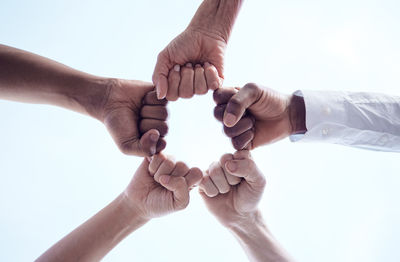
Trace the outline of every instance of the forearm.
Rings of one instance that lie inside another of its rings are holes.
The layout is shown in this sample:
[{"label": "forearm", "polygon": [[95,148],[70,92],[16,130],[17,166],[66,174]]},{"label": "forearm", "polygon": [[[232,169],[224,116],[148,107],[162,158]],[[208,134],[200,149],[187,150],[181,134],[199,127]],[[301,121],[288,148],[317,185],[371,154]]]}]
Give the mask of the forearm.
[{"label": "forearm", "polygon": [[122,194],[102,210],[83,224],[66,236],[53,246],[37,259],[37,261],[99,261],[113,248],[123,239],[132,232],[146,223],[148,221],[133,213],[132,209],[127,202],[126,195]]},{"label": "forearm", "polygon": [[204,0],[198,9],[189,26],[189,27],[203,32],[209,34],[213,36],[217,36],[221,38],[226,42],[228,42],[234,23],[239,12],[241,6],[244,0]]},{"label": "forearm", "polygon": [[271,234],[264,223],[263,218],[258,210],[255,214],[244,221],[239,222],[229,228],[229,229],[238,240],[240,244],[243,248],[247,255],[250,261],[255,262],[283,261],[293,261],[287,253],[283,250],[275,239]]},{"label": "forearm", "polygon": [[100,118],[98,108],[100,108],[107,98],[108,86],[109,80],[84,73],[73,69],[54,61],[28,52],[3,45],[0,45],[0,99],[6,99],[21,102],[47,104],[55,105],[86,114],[88,114],[96,118]]}]

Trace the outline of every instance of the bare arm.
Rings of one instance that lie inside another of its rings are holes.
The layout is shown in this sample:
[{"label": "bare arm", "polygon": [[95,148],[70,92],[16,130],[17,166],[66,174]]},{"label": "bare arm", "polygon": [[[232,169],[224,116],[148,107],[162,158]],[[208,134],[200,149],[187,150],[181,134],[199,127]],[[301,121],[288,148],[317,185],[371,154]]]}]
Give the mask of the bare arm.
[{"label": "bare arm", "polygon": [[102,106],[105,103],[109,89],[107,78],[98,77],[81,72],[54,61],[29,52],[2,45],[0,45],[0,98],[15,101],[31,103],[49,104],[67,108],[81,113],[85,113],[100,119],[99,113]]},{"label": "bare arm", "polygon": [[[224,54],[233,26],[242,4],[243,0],[204,0],[186,29],[168,44],[166,48],[159,53],[155,69],[153,75],[153,82],[156,86],[159,98],[166,98],[172,101],[179,98],[177,97],[188,98],[196,94],[204,94],[210,89],[214,90],[222,85],[224,66]],[[169,79],[171,74],[179,75],[179,65],[182,69],[180,73],[184,74],[186,70],[190,70],[194,68],[197,72],[188,78],[181,75],[182,79],[181,84],[174,85]]]},{"label": "bare arm", "polygon": [[133,213],[128,204],[125,196],[122,194],[101,211],[84,223],[58,242],[37,259],[38,262],[49,261],[99,261],[123,239],[137,229],[145,224],[149,220],[140,217],[138,213]]},{"label": "bare arm", "polygon": [[156,154],[150,162],[145,158],[136,172],[126,190],[111,203],[98,213],[58,242],[37,259],[38,262],[61,261],[78,261],[85,262],[101,260],[105,255],[127,236],[153,218],[163,216],[186,208],[189,202],[189,189],[202,178],[202,172],[197,168],[193,168],[189,169],[184,163],[180,162],[176,163],[171,159],[161,154]]},{"label": "bare arm", "polygon": [[167,117],[166,100],[157,101],[153,84],[139,81],[114,79],[95,76],[76,70],[54,61],[29,52],[2,45],[0,45],[0,99],[4,99],[21,102],[47,104],[54,105],[76,111],[93,117],[104,123],[121,151],[127,154],[142,156],[152,155],[164,149],[167,144],[163,138],[167,132],[167,126],[165,121]]},{"label": "bare arm", "polygon": [[263,193],[266,183],[263,175],[251,158],[249,151],[248,150],[238,151],[234,154],[227,154],[221,157],[220,161],[212,164],[200,184],[200,192],[209,211],[218,219],[221,224],[232,232],[243,248],[250,261],[254,262],[285,261],[293,261],[290,257],[279,245],[266,226],[260,212],[257,207]]},{"label": "bare arm", "polygon": [[244,0],[205,0],[200,6],[197,11],[189,25],[189,27],[195,29],[200,30],[205,33],[222,38],[226,43],[228,42],[233,26],[242,4]]},{"label": "bare arm", "polygon": [[242,247],[248,257],[250,261],[257,262],[273,261],[276,262],[293,261],[287,253],[273,236],[266,226],[261,214],[260,211],[256,211],[253,215],[248,217],[244,220],[231,226],[229,229],[238,241]]}]

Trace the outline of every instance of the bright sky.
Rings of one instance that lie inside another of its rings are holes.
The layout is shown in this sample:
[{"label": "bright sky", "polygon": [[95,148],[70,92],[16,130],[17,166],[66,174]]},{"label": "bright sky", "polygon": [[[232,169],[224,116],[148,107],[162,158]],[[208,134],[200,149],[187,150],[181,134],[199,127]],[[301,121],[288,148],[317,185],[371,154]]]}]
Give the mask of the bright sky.
[{"label": "bright sky", "polygon": [[[30,261],[106,205],[125,188],[141,160],[121,154],[102,124],[83,115],[53,107],[0,101],[0,247],[0,261]],[[295,143],[286,140],[255,150],[253,156],[269,182],[260,208],[271,231],[297,261],[386,261],[399,261],[400,225],[400,211],[398,207],[400,180],[398,154],[368,151],[335,145]],[[370,91],[400,95],[400,2],[396,0],[342,0],[332,1],[298,0],[276,1],[254,0],[245,2],[234,29],[226,55],[225,85],[241,86],[247,82],[256,82],[287,93],[300,89]],[[174,0],[166,1],[79,0],[53,1],[1,0],[0,5],[0,43],[31,51],[92,74],[150,81],[157,54],[166,44],[186,27],[201,1]],[[195,189],[191,203],[185,211],[151,221],[126,239],[107,256],[103,261],[160,261],[167,262],[194,261],[247,261],[237,241],[206,210]],[[170,130],[166,152],[191,165],[206,169],[209,164],[233,149],[212,114],[213,106],[212,95],[203,96],[170,104]]]}]

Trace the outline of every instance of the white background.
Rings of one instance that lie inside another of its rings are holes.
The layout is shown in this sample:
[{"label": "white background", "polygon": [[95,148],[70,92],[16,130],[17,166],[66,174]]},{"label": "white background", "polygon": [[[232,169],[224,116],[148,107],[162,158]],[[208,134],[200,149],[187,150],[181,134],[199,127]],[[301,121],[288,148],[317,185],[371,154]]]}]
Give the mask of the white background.
[{"label": "white background", "polygon": [[[101,123],[82,115],[54,107],[0,101],[0,261],[30,261],[114,199],[126,186],[142,159],[121,154]],[[336,145],[295,143],[286,140],[255,150],[253,154],[268,182],[261,208],[270,230],[293,257],[300,261],[399,261],[400,213],[398,206],[400,180],[398,154],[366,151]],[[395,0],[279,1],[254,0],[245,2],[235,26],[226,55],[225,85],[241,86],[247,82],[256,82],[287,93],[300,89],[370,91],[400,95],[400,2]],[[0,43],[31,51],[92,74],[150,81],[158,52],[172,39],[186,27],[201,1],[174,0],[166,1],[99,1],[43,1],[1,0],[0,5]],[[151,221],[126,239],[106,257],[104,261],[246,261],[246,257],[234,238],[206,210],[195,189],[191,203],[185,211]],[[223,134],[221,125],[214,120],[212,95],[203,96],[170,104],[169,133],[166,153],[203,169],[226,152],[233,152],[230,142]]]}]

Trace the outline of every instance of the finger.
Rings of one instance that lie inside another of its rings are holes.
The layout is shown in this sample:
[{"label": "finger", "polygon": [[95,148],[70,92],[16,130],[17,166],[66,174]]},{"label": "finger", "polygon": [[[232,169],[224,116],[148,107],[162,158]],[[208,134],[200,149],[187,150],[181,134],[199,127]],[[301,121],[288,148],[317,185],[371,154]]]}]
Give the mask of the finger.
[{"label": "finger", "polygon": [[254,137],[254,132],[252,129],[245,132],[240,135],[235,137],[231,139],[234,148],[237,150],[241,150],[245,148],[250,144],[250,149],[251,147],[251,143]]},{"label": "finger", "polygon": [[240,150],[236,151],[233,155],[233,157],[235,160],[246,159],[252,159],[252,158],[251,154],[249,150]]},{"label": "finger", "polygon": [[234,160],[233,159],[234,156],[231,154],[226,154],[222,156],[219,162],[223,170],[228,183],[228,184],[233,186],[238,184],[241,182],[241,178],[238,177],[231,174],[227,168],[225,167],[225,163],[230,160]]},{"label": "finger", "polygon": [[217,196],[219,191],[213,183],[210,177],[208,175],[204,177],[203,178],[201,181],[200,186],[199,184],[201,190],[209,197],[213,197]]},{"label": "finger", "polygon": [[187,63],[181,70],[181,81],[179,87],[179,97],[186,98],[191,98],[194,94],[193,84],[194,76],[194,71],[191,63]]},{"label": "finger", "polygon": [[160,138],[157,143],[156,149],[156,153],[159,153],[166,148],[166,144],[167,144],[164,138]]},{"label": "finger", "polygon": [[188,187],[191,187],[195,185],[199,182],[200,182],[203,176],[203,175],[202,171],[198,168],[191,168],[188,173],[185,177]]},{"label": "finger", "polygon": [[213,98],[216,104],[218,105],[223,104],[227,104],[231,97],[238,92],[235,88],[223,87],[221,87],[213,92]]},{"label": "finger", "polygon": [[168,89],[168,81],[166,76],[164,75],[159,75],[158,82],[157,81],[156,86],[157,98],[160,99],[164,99],[166,96]]},{"label": "finger", "polygon": [[231,160],[227,161],[225,165],[231,174],[235,176],[244,178],[249,184],[254,185],[263,186],[265,185],[265,181],[264,177],[257,167],[253,160],[248,158],[247,159],[235,160]]},{"label": "finger", "polygon": [[157,62],[155,68],[152,79],[153,79],[153,83],[156,85],[157,97],[158,99],[162,99],[166,96],[168,89],[168,82],[167,78],[169,71],[169,70],[173,65],[173,63],[172,65],[168,56],[168,52],[166,50],[162,50],[164,51],[160,52],[157,58]]},{"label": "finger", "polygon": [[236,137],[249,130],[253,128],[254,126],[254,122],[252,118],[250,117],[242,117],[244,118],[240,119],[238,123],[232,127],[228,127],[224,126],[224,131],[227,136],[233,138],[231,137]]},{"label": "finger", "polygon": [[253,84],[247,84],[242,88],[234,95],[232,97],[227,104],[224,116],[224,124],[229,127],[234,126],[238,122],[245,112],[247,108],[257,101],[261,97],[262,91],[257,85]]},{"label": "finger", "polygon": [[188,205],[189,201],[189,189],[186,183],[186,182],[185,178],[181,177],[175,177],[167,175],[164,175],[160,177],[160,184],[168,190],[173,192],[174,200],[174,207],[179,210],[184,208]]},{"label": "finger", "polygon": [[168,101],[165,99],[161,99],[160,101],[157,97],[156,91],[150,91],[152,92],[148,92],[145,96],[142,103],[144,105],[166,105]]},{"label": "finger", "polygon": [[214,90],[218,89],[221,85],[222,84],[219,77],[217,69],[211,64],[207,62],[204,65],[204,72],[208,89]]},{"label": "finger", "polygon": [[207,85],[204,72],[204,68],[199,64],[196,64],[194,72],[194,93],[197,94],[206,94],[208,90],[207,89]]},{"label": "finger", "polygon": [[149,173],[153,176],[159,168],[160,166],[167,158],[164,154],[158,154],[154,155],[150,162],[149,167]]},{"label": "finger", "polygon": [[161,137],[164,137],[168,132],[168,126],[166,122],[164,121],[153,119],[142,119],[139,124],[139,129],[141,133],[144,133],[152,129],[157,129],[159,132]]},{"label": "finger", "polygon": [[141,118],[151,119],[162,120],[164,121],[167,120],[168,116],[168,111],[166,106],[158,105],[151,106],[149,105],[144,105],[141,109],[141,110],[140,114]]},{"label": "finger", "polygon": [[165,175],[171,176],[170,175],[173,170],[174,170],[175,166],[175,162],[171,157],[167,157],[160,165],[155,174],[154,175],[154,179],[156,182],[160,182],[159,181],[160,176]]},{"label": "finger", "polygon": [[[132,111],[127,108],[122,108],[111,113],[105,118],[104,123],[119,148],[124,154],[140,156],[150,156],[150,150],[143,151],[143,146],[140,141],[141,137],[145,132],[140,133],[138,129],[138,122],[136,114],[132,115]],[[146,136],[142,142],[144,143],[146,138]],[[150,129],[146,130],[149,131]]]},{"label": "finger", "polygon": [[169,84],[168,91],[166,97],[167,100],[170,101],[175,101],[179,98],[178,89],[180,82],[181,78],[180,73],[180,65],[175,65],[173,69],[170,70],[168,80],[168,86]]},{"label": "finger", "polygon": [[216,187],[218,189],[219,193],[223,194],[229,192],[230,190],[230,186],[227,181],[222,168],[218,162],[214,162],[209,168],[209,176]]},{"label": "finger", "polygon": [[160,136],[160,135],[159,131],[155,129],[151,129],[141,136],[139,143],[139,147],[141,148],[141,151],[146,152],[151,156],[155,154],[157,150],[157,144],[159,140]]},{"label": "finger", "polygon": [[189,168],[185,163],[181,162],[177,162],[174,169],[171,173],[171,176],[184,176],[189,172]]},{"label": "finger", "polygon": [[226,108],[226,104],[222,104],[215,106],[214,111],[214,116],[217,120],[222,122],[223,120],[223,116]]}]

